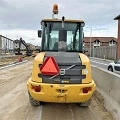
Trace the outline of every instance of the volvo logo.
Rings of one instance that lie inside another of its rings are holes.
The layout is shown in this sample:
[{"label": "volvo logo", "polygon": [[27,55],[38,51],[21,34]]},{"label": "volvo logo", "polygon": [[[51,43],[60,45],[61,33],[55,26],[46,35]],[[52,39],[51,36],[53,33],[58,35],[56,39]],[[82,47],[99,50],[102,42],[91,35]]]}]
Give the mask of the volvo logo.
[{"label": "volvo logo", "polygon": [[64,74],[65,76],[66,70],[68,70],[74,67],[76,65],[71,65],[71,66],[65,69],[60,69],[60,72],[57,74],[51,77],[50,79],[52,79],[59,75],[63,76]]},{"label": "volvo logo", "polygon": [[65,75],[65,69],[60,69],[60,75]]}]

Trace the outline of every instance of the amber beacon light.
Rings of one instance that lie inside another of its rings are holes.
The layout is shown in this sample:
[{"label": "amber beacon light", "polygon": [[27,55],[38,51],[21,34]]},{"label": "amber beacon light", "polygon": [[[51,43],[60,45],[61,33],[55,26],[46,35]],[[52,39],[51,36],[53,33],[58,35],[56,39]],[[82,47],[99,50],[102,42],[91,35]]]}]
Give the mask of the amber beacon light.
[{"label": "amber beacon light", "polygon": [[59,5],[55,4],[53,6],[53,12],[54,14],[58,14],[58,6]]}]

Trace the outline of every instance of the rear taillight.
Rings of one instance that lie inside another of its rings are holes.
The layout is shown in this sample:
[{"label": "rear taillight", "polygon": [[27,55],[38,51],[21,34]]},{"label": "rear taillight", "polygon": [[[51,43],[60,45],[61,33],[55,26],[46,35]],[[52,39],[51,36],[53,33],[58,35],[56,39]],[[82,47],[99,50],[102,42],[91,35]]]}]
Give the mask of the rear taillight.
[{"label": "rear taillight", "polygon": [[82,89],[83,93],[87,93],[92,90],[92,87],[86,87]]},{"label": "rear taillight", "polygon": [[40,92],[41,90],[41,86],[39,86],[31,85],[31,88],[36,92]]}]

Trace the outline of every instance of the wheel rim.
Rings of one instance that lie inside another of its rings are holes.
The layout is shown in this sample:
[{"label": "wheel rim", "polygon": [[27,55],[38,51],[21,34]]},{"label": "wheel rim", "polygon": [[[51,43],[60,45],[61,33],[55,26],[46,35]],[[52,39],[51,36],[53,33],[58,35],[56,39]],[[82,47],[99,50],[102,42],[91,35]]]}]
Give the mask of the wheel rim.
[{"label": "wheel rim", "polygon": [[109,67],[108,71],[109,69],[109,71],[113,71],[111,67]]}]

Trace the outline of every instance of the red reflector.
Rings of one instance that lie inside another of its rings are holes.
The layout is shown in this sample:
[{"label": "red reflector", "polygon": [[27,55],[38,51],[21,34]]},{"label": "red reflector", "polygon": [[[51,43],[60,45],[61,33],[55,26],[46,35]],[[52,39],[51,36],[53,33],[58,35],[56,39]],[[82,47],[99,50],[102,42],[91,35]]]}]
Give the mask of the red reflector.
[{"label": "red reflector", "polygon": [[55,57],[47,57],[46,59],[40,68],[41,73],[45,75],[54,75],[58,74],[60,70],[56,61],[54,58]]},{"label": "red reflector", "polygon": [[35,92],[40,92],[41,91],[41,87],[39,86],[33,86],[32,84],[31,88],[35,90]]},{"label": "red reflector", "polygon": [[85,87],[87,88],[83,88],[83,93],[87,93],[93,89],[90,87]]}]

